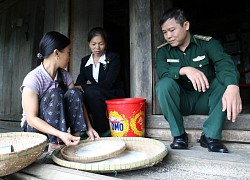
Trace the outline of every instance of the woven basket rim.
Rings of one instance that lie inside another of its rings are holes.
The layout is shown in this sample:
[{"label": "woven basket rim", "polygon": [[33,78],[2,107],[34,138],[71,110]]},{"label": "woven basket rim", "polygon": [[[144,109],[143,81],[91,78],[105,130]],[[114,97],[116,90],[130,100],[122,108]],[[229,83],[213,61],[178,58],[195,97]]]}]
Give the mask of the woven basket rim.
[{"label": "woven basket rim", "polygon": [[113,139],[117,139],[126,141],[130,141],[134,142],[132,146],[137,146],[137,142],[144,142],[151,146],[153,145],[158,146],[161,148],[161,152],[157,154],[156,154],[152,157],[148,158],[145,160],[141,160],[131,163],[125,163],[118,165],[102,164],[94,163],[96,164],[88,163],[83,163],[68,161],[63,158],[60,153],[60,150],[55,150],[52,154],[52,160],[57,164],[66,167],[80,170],[84,170],[88,171],[97,172],[107,173],[117,171],[115,172],[123,171],[127,171],[132,170],[139,169],[152,166],[163,160],[162,159],[168,154],[168,151],[165,145],[161,142],[157,140],[148,138],[140,137],[108,137],[106,138],[101,138],[104,139],[108,139],[112,138]]},{"label": "woven basket rim", "polygon": [[6,154],[1,155],[0,158],[0,167],[1,165],[0,173],[0,177],[8,175],[16,172],[26,167],[32,163],[40,156],[41,156],[45,149],[47,144],[47,137],[44,135],[38,133],[28,132],[11,132],[7,133],[0,133],[0,138],[7,137],[35,137],[42,141],[37,144],[32,146],[32,147],[24,149],[14,152]]},{"label": "woven basket rim", "polygon": [[15,151],[10,153],[2,154],[0,156],[0,162],[3,161],[13,159],[19,158],[20,157],[29,156],[29,153],[27,152],[32,152],[37,151],[44,142],[47,142],[47,137],[44,135],[39,133],[27,132],[9,132],[7,133],[0,133],[0,138],[7,137],[37,137],[41,139],[41,142],[34,146],[31,146],[31,147],[24,150]]},{"label": "woven basket rim", "polygon": [[[77,146],[64,146],[60,151],[60,152],[64,159],[75,162],[83,162],[87,163],[88,162],[92,162],[99,161],[115,157],[116,156],[123,152],[126,148],[126,144],[124,141],[118,140],[109,140],[101,138],[97,139],[94,140],[96,141],[90,140],[81,141]],[[98,155],[91,157],[77,156],[76,154],[75,156],[70,153],[68,154],[65,153],[65,150],[70,150],[73,148],[78,148],[86,146],[89,144],[93,144],[95,142],[105,142],[103,141],[108,141],[114,143],[119,143],[119,145],[118,149],[112,149],[108,152],[104,154]]]}]

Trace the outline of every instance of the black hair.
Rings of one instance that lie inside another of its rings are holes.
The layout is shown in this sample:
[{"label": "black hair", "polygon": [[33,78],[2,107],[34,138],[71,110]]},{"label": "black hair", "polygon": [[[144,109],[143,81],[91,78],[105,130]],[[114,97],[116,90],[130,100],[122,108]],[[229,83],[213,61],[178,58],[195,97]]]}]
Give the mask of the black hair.
[{"label": "black hair", "polygon": [[[47,32],[42,38],[39,44],[39,52],[37,55],[37,56],[40,60],[44,60],[42,59],[46,58],[52,54],[55,49],[59,50],[60,51],[62,50],[70,44],[70,39],[68,38],[64,35],[60,33],[55,31],[50,31],[52,32]],[[67,85],[66,86],[63,79],[62,70],[60,67],[58,70],[58,78],[57,80],[59,84],[59,88],[60,86],[65,93],[68,88]]]},{"label": "black hair", "polygon": [[70,39],[68,38],[64,35],[60,33],[55,31],[50,31],[52,32],[47,32],[42,38],[39,44],[39,52],[37,55],[38,58],[41,59],[47,58],[48,56],[52,54],[55,49],[57,49],[60,51],[62,50],[70,44]]},{"label": "black hair", "polygon": [[88,34],[88,42],[90,42],[92,38],[98,35],[101,35],[104,40],[106,45],[108,44],[108,37],[107,32],[103,29],[105,28],[99,27],[95,27],[91,29]]},{"label": "black hair", "polygon": [[183,25],[185,21],[189,21],[189,15],[181,9],[179,8],[172,8],[170,9],[165,12],[164,13],[161,17],[159,23],[161,27],[168,19],[175,19],[177,23],[181,25],[181,26]]}]

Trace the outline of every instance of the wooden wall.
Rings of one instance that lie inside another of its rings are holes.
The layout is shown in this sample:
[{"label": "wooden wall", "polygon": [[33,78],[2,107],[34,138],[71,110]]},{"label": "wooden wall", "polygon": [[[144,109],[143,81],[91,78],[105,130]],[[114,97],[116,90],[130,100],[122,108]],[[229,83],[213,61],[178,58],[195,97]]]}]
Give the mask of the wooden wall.
[{"label": "wooden wall", "polygon": [[25,75],[31,70],[35,62],[33,50],[36,46],[39,32],[42,28],[44,22],[40,20],[41,13],[43,16],[43,1],[41,0],[32,1],[28,0],[6,0],[1,2],[0,7],[0,119],[9,120],[19,120],[21,116],[22,111],[21,102],[21,94],[19,88]]},{"label": "wooden wall", "polygon": [[75,0],[71,1],[67,0],[45,0],[44,27],[44,33],[50,31],[57,31],[67,36],[71,39],[71,55],[70,62],[68,68],[69,72],[72,74],[74,81],[75,81],[79,73],[80,69],[81,58],[86,55],[90,53],[87,41],[87,37],[88,31],[92,28],[96,26],[103,26],[103,0],[91,0],[93,1],[85,0]]},{"label": "wooden wall", "polygon": [[80,71],[80,68],[81,58],[86,55],[90,54],[89,47],[87,41],[87,39],[88,31],[92,28],[96,26],[102,26],[103,24],[103,0],[75,0],[71,1],[71,16],[70,23],[71,21],[70,28],[70,36],[72,43],[72,47],[71,58],[69,66],[69,70],[72,75],[75,81]]},{"label": "wooden wall", "polygon": [[[39,42],[45,32],[55,30],[71,38],[72,42],[72,52],[69,66],[69,70],[75,80],[79,72],[80,61],[83,56],[88,54],[89,52],[87,41],[87,34],[90,29],[95,26],[102,26],[103,22],[103,0],[94,0],[90,1],[86,0],[76,0],[72,1],[66,0],[44,0],[38,0],[34,1],[30,0],[1,0],[0,3],[0,120],[20,121],[22,112],[21,101],[21,94],[19,89],[26,74],[33,69],[39,64],[36,55],[38,51]],[[17,21],[22,22],[20,27],[16,27]]]},{"label": "wooden wall", "polygon": [[50,31],[57,31],[67,36],[69,36],[70,14],[70,4],[69,0],[52,0],[54,1],[49,0],[45,0],[45,4],[44,23],[44,33]]}]

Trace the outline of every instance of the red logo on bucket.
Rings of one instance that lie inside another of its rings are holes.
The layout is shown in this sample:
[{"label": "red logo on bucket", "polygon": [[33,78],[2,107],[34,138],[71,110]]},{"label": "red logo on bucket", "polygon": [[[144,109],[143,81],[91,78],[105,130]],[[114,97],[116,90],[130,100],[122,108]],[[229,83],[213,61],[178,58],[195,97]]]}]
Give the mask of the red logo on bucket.
[{"label": "red logo on bucket", "polygon": [[144,111],[140,111],[140,112],[135,115],[135,116],[131,118],[131,122],[130,125],[133,132],[135,134],[139,136],[144,136],[145,130],[144,123],[145,125],[144,115]]}]

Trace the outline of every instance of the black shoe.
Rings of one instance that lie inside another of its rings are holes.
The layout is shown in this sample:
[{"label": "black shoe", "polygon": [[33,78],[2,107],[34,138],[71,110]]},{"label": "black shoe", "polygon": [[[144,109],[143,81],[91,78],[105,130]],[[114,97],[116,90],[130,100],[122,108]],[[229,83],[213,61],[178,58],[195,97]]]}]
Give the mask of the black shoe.
[{"label": "black shoe", "polygon": [[179,136],[174,137],[174,139],[172,143],[170,145],[171,148],[174,149],[188,149],[188,135],[185,131],[185,133]]},{"label": "black shoe", "polygon": [[200,146],[205,147],[203,148],[208,148],[208,151],[214,152],[227,153],[229,152],[225,145],[222,144],[220,140],[216,139],[213,139],[209,137],[205,136],[206,135],[202,133],[201,137],[199,141],[200,142]]}]

